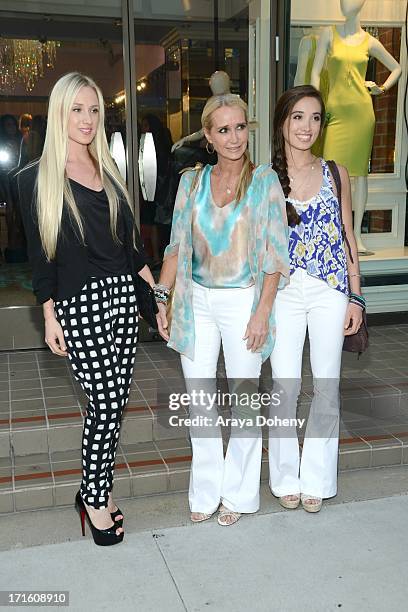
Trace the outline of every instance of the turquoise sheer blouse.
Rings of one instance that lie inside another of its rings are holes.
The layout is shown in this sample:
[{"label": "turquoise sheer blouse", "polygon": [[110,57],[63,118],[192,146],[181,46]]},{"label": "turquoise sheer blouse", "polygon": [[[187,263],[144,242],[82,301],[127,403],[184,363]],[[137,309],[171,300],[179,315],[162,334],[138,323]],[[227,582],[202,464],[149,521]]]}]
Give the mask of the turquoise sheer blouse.
[{"label": "turquoise sheer blouse", "polygon": [[211,180],[212,166],[208,165],[202,170],[201,189],[195,200],[192,215],[192,244],[193,248],[192,263],[192,277],[194,281],[208,288],[245,288],[254,284],[248,257],[248,213],[247,196],[237,204],[235,200],[226,205],[221,207],[216,204],[213,198],[211,188]]},{"label": "turquoise sheer blouse", "polygon": [[[285,199],[276,172],[268,165],[260,165],[254,171],[251,183],[243,200],[247,208],[248,222],[248,232],[247,259],[254,285],[254,299],[252,307],[252,313],[256,311],[262,290],[264,275],[277,272],[281,274],[279,289],[283,288],[288,282],[290,275],[288,245],[288,232]],[[208,187],[205,177],[209,172],[208,166],[203,169],[188,171],[183,174],[178,189],[173,217],[170,242],[165,251],[164,259],[177,255],[177,270],[174,291],[171,332],[168,346],[194,360],[195,335],[194,316],[192,300],[193,236],[193,217],[195,209]],[[260,351],[264,362],[272,352],[275,339],[275,316],[272,308],[269,323],[269,332],[265,342]],[[196,186],[192,188],[195,173],[199,171],[199,179]]]}]

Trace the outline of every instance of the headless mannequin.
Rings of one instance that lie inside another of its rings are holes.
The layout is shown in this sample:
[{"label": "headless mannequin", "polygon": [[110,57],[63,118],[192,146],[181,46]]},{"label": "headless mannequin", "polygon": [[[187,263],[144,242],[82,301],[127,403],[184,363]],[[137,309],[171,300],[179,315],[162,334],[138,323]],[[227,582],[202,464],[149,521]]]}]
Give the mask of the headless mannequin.
[{"label": "headless mannequin", "polygon": [[294,86],[309,84],[307,76],[307,70],[309,58],[312,51],[313,39],[318,40],[322,29],[314,29],[303,30],[305,34],[302,38],[299,44],[298,55],[298,59],[296,73],[294,79]]},{"label": "headless mannequin", "polygon": [[[211,76],[209,80],[209,85],[213,95],[220,95],[230,93],[230,80],[229,76],[226,72],[222,71],[215,71]],[[203,129],[198,131],[179,140],[173,145],[171,151],[173,152],[187,143],[203,140],[204,134]]]},{"label": "headless mannequin", "polygon": [[[340,7],[345,20],[342,26],[338,27],[338,33],[346,45],[355,46],[361,44],[365,31],[361,28],[360,15],[366,0],[340,0]],[[370,35],[368,50],[369,56],[378,59],[391,73],[381,87],[372,81],[365,81],[365,85],[371,95],[383,95],[396,84],[402,72],[399,64],[378,40]],[[353,198],[354,220],[354,232],[359,253],[364,254],[367,250],[362,241],[361,234],[361,225],[367,202],[368,192],[368,176],[356,176]],[[320,90],[320,75],[333,41],[333,32],[331,27],[326,27],[320,37],[311,76],[311,84]]]}]

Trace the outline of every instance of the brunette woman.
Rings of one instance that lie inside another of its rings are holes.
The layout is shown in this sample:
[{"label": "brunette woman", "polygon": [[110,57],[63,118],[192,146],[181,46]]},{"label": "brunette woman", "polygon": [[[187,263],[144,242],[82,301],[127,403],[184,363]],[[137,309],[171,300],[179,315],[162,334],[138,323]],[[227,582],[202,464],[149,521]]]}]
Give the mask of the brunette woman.
[{"label": "brunette woman", "polygon": [[315,157],[311,150],[325,122],[325,109],[320,93],[312,86],[298,86],[284,93],[277,104],[274,120],[274,153],[273,166],[277,173],[289,206],[289,246],[291,275],[289,285],[278,293],[276,301],[276,343],[271,358],[273,377],[283,391],[280,411],[285,417],[294,418],[301,385],[302,360],[306,329],[309,335],[311,368],[313,376],[314,393],[300,461],[298,438],[295,430],[274,428],[270,430],[269,450],[271,490],[285,508],[296,508],[301,501],[305,511],[318,512],[322,505],[322,499],[334,496],[337,491],[337,469],[339,422],[339,382],[344,335],[354,334],[360,327],[365,303],[360,291],[360,278],[356,243],[353,232],[349,177],[346,168],[338,166],[342,189],[342,216],[351,252],[345,248],[342,234],[340,210],[334,181],[326,161]]}]

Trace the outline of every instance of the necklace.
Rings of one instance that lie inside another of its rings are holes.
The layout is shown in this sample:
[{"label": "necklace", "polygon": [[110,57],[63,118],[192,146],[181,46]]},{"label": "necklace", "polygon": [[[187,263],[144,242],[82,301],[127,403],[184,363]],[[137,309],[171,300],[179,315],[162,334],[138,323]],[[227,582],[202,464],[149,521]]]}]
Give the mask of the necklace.
[{"label": "necklace", "polygon": [[[229,197],[233,192],[235,193],[237,185],[236,184],[234,188],[233,186],[227,183],[225,185],[225,191]],[[219,171],[214,173],[216,177],[220,178],[218,179],[222,179],[222,177],[221,172],[217,169]],[[233,177],[234,180],[240,177],[239,176],[238,174],[236,177]]]},{"label": "necklace", "polygon": [[[300,185],[301,187],[307,178],[311,179],[310,178],[311,174],[315,169],[315,163],[317,158],[315,156],[312,161],[305,165],[300,168],[298,168],[294,165],[293,167],[296,172],[298,172],[304,168],[309,168],[310,165],[310,172],[302,182]],[[296,179],[295,177],[289,174],[289,171],[288,173],[288,177],[292,185],[295,183]]]}]

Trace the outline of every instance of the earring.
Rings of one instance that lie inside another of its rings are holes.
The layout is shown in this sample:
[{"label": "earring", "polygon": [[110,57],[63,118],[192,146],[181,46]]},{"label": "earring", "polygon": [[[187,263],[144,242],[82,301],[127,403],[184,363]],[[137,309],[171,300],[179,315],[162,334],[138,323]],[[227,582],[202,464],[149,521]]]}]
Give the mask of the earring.
[{"label": "earring", "polygon": [[[212,154],[213,154],[215,150],[213,144],[208,142],[207,141],[206,147],[207,153],[211,155]],[[211,145],[212,146],[212,150],[209,149],[209,145]]]}]

